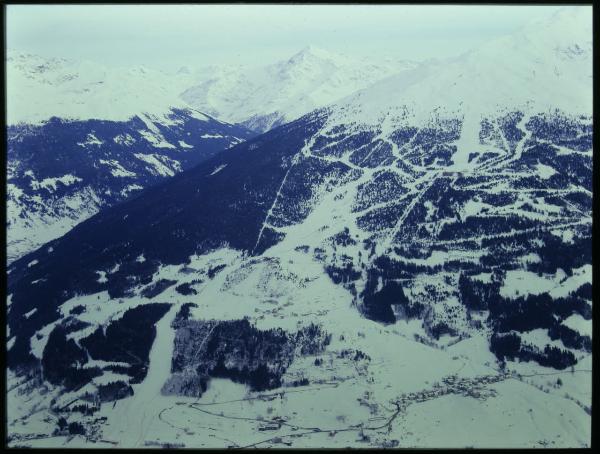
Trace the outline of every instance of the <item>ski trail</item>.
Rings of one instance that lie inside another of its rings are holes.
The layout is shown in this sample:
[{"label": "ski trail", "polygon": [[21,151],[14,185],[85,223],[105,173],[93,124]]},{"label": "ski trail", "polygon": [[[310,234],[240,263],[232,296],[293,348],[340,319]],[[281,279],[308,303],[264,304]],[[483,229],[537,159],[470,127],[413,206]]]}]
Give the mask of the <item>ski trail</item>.
[{"label": "ski trail", "polygon": [[253,255],[258,246],[263,233],[268,224],[269,219],[273,212],[274,208],[275,208],[279,197],[287,179],[290,172],[297,162],[296,155],[285,175],[280,185],[276,194],[272,205],[268,211],[258,235],[256,242],[252,250]]},{"label": "ski trail", "polygon": [[105,434],[105,438],[118,441],[119,447],[139,447],[143,442],[153,420],[157,415],[161,408],[151,405],[160,396],[162,387],[170,375],[171,363],[175,333],[171,326],[180,305],[174,304],[163,318],[156,323],[156,336],[149,357],[149,365],[146,377],[139,385],[133,385],[134,395],[126,399],[115,402],[120,408],[113,412],[111,416],[117,416],[111,422],[109,427],[113,430]]},{"label": "ski trail", "polygon": [[299,162],[301,157],[310,155],[310,150],[314,144],[315,140],[319,136],[319,132],[317,132],[307,141],[306,141],[304,146],[293,158],[290,166],[284,176],[276,194],[272,205],[267,213],[260,230],[255,244],[252,250],[253,255],[260,242],[264,229],[268,226],[268,222],[276,206],[284,186],[291,171]]},{"label": "ski trail", "polygon": [[384,250],[390,250],[393,243],[395,237],[403,225],[405,221],[408,216],[412,211],[421,198],[432,186],[436,180],[438,176],[439,172],[434,172],[433,177],[427,182],[425,186],[414,198],[397,222],[387,239]]},{"label": "ski trail", "polygon": [[[412,163],[404,159],[404,151],[412,149],[413,144],[419,134],[420,130],[419,128],[408,141],[400,147],[393,141],[390,139],[390,135],[393,131],[393,129],[389,115],[384,120],[381,126],[382,132],[371,141],[374,142],[378,139],[391,146],[392,152],[394,159],[391,165],[386,166],[387,169],[391,170],[400,175],[414,178],[414,176],[403,171],[393,164],[400,162],[416,173],[426,171],[426,168]],[[375,151],[373,150],[359,163],[361,164],[367,160],[372,154]]]},{"label": "ski trail", "polygon": [[452,166],[448,169],[457,171],[472,170],[474,166],[473,163],[469,163],[469,156],[470,154],[481,150],[481,145],[479,139],[479,134],[481,125],[481,119],[475,112],[467,111],[464,113],[460,136],[458,140],[455,143],[457,150],[452,156]]},{"label": "ski trail", "polygon": [[464,243],[467,242],[480,242],[484,240],[503,238],[508,238],[512,236],[521,235],[536,232],[542,230],[542,231],[555,230],[580,225],[584,225],[590,223],[591,219],[569,222],[558,224],[552,224],[541,227],[533,227],[520,230],[512,230],[508,232],[486,235],[481,235],[473,237],[461,238],[457,238],[449,240],[439,240],[432,242],[428,240],[426,241],[415,239],[412,242],[429,246],[451,245]]},{"label": "ski trail", "polygon": [[190,363],[190,364],[194,365],[197,359],[198,355],[207,341],[210,337],[215,329],[220,325],[220,322],[216,322],[210,329],[209,331],[203,340],[194,354],[193,359]]},{"label": "ski trail", "polygon": [[524,134],[523,138],[519,141],[515,150],[514,156],[509,162],[520,160],[522,156],[523,150],[525,145],[530,139],[532,135],[532,131],[526,128],[525,129],[525,125],[530,119],[532,115],[524,115],[520,122],[517,124],[517,128],[523,132]]},{"label": "ski trail", "polygon": [[512,156],[510,154],[510,147],[506,141],[504,133],[499,129],[505,145],[509,153],[508,156],[501,156],[496,159],[484,163],[478,170],[480,172],[486,172],[493,167],[497,169],[501,167],[505,167],[512,163],[521,159],[525,144],[530,140],[532,133],[529,129],[525,128],[525,124],[531,119],[531,115],[524,115],[523,117],[516,126],[516,127],[525,134],[519,141]]}]

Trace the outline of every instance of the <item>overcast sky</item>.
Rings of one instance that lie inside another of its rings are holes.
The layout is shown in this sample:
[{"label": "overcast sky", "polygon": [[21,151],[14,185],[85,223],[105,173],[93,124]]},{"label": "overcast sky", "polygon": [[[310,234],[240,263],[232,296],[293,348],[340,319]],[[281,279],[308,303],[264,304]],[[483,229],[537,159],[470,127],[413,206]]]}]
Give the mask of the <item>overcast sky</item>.
[{"label": "overcast sky", "polygon": [[551,14],[561,7],[554,6],[369,5],[43,5],[8,5],[6,18],[7,48],[47,56],[94,60],[109,65],[143,64],[163,68],[175,66],[220,63],[261,63],[286,58],[310,44],[335,52],[361,56],[388,56],[396,58],[418,60],[447,57],[459,54],[491,38],[512,32],[534,18]]}]

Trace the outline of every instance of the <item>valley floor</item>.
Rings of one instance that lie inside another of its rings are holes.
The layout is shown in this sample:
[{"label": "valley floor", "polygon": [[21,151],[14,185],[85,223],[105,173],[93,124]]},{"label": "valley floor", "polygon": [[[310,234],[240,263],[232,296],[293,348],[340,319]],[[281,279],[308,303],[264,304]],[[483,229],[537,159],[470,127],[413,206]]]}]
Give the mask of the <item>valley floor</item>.
[{"label": "valley floor", "polygon": [[[157,337],[150,355],[150,368],[146,380],[134,386],[135,396],[104,404],[94,416],[93,432],[87,436],[50,436],[57,420],[46,405],[56,391],[25,399],[10,373],[8,406],[10,446],[51,447],[192,447],[196,448],[255,447],[478,447],[498,448],[521,447],[588,447],[591,434],[591,417],[582,407],[581,401],[589,402],[591,397],[591,362],[589,358],[580,362],[574,370],[556,371],[525,363],[509,363],[507,372],[498,371],[483,339],[473,337],[444,348],[430,347],[403,337],[403,321],[387,329],[371,322],[355,339],[336,340],[321,356],[322,364],[316,367],[314,356],[298,359],[286,373],[291,377],[309,378],[309,385],[281,388],[264,392],[252,392],[244,385],[225,379],[212,379],[206,392],[200,399],[161,395],[160,388],[168,376],[174,331],[170,325],[178,306],[174,306],[157,324]],[[371,338],[370,361],[354,361],[339,354],[344,348],[364,348],[364,337]],[[558,377],[563,381],[560,387],[555,384]]]}]

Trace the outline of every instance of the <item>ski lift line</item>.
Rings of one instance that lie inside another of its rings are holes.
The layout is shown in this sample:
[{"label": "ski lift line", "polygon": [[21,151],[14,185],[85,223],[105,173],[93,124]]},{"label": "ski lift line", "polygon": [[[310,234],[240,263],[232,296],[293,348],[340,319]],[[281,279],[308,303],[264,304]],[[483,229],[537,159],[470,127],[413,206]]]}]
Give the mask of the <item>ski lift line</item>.
[{"label": "ski lift line", "polygon": [[[299,161],[301,156],[304,156],[310,154],[310,150],[314,144],[318,136],[318,133],[315,133],[309,140],[305,141],[305,144],[302,149],[297,152],[292,159],[291,164],[289,168],[286,172],[279,188],[275,196],[273,203],[266,216],[264,220],[255,245],[251,252],[254,253],[260,242],[265,226],[273,212],[273,211],[276,206],[279,197],[287,179],[290,172]],[[322,131],[325,128],[321,128]]]}]

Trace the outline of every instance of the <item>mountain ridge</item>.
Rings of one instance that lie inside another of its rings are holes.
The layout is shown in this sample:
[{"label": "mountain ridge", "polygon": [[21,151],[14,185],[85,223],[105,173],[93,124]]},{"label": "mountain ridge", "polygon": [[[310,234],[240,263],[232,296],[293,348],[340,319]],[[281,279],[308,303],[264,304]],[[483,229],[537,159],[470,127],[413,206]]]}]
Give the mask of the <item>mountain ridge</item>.
[{"label": "mountain ridge", "polygon": [[122,201],[139,191],[194,165],[254,134],[242,127],[229,125],[194,111],[175,109],[159,117],[141,114],[127,121],[93,120],[65,120],[54,117],[40,125],[8,126],[7,222],[7,242],[9,262],[49,241],[62,235],[78,223],[99,211]]}]

